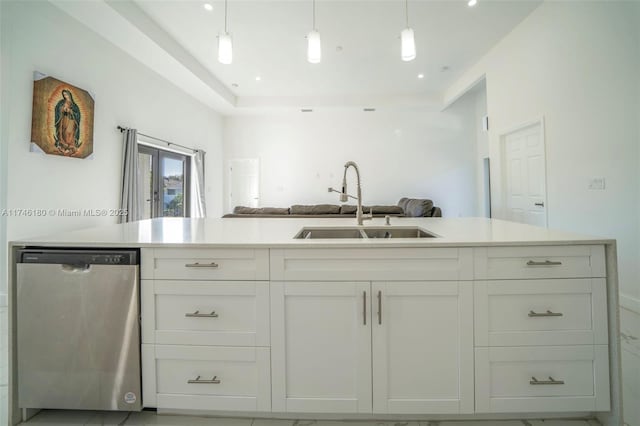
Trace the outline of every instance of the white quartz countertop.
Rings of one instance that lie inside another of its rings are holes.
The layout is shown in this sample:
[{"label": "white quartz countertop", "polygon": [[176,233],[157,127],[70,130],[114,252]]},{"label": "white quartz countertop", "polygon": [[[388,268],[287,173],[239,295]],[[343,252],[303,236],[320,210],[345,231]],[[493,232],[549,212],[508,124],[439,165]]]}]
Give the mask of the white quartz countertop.
[{"label": "white quartz countertop", "polygon": [[[418,247],[510,245],[612,244],[615,240],[531,226],[502,220],[481,218],[392,218],[391,226],[417,226],[440,237],[434,238],[400,239],[329,239],[301,240],[292,238],[302,227],[343,227],[356,225],[355,218],[234,218],[202,219],[162,218],[65,232],[46,236],[13,241],[12,245],[79,247],[164,247],[168,246],[207,247],[283,248],[306,247]],[[364,228],[384,226],[384,217],[365,222]]]}]

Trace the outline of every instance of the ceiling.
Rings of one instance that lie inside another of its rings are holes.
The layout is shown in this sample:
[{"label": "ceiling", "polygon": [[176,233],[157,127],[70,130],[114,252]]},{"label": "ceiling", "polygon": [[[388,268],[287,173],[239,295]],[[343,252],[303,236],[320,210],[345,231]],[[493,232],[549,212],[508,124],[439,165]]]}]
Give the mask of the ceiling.
[{"label": "ceiling", "polygon": [[[325,105],[336,107],[348,105],[377,106],[384,104],[442,100],[442,93],[470,66],[476,62],[540,4],[543,0],[479,0],[477,6],[469,8],[466,0],[409,0],[409,25],[416,31],[417,59],[404,63],[400,58],[400,32],[405,26],[405,10],[403,0],[316,0],[316,26],[322,37],[322,63],[313,65],[306,61],[306,35],[312,28],[312,0],[228,0],[228,26],[234,42],[234,60],[230,66],[217,63],[217,34],[224,32],[224,0],[123,0],[83,1],[49,0],[90,27],[197,98],[227,115],[245,109],[283,106],[294,107]],[[204,10],[205,1],[214,6],[212,11]]]}]

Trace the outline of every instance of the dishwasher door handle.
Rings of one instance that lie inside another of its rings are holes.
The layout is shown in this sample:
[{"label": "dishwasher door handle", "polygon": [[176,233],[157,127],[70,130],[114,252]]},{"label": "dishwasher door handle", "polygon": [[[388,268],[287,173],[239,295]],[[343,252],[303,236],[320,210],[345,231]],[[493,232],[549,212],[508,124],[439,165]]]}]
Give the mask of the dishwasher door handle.
[{"label": "dishwasher door handle", "polygon": [[91,269],[91,265],[89,264],[74,265],[72,264],[60,264],[62,271],[69,273],[85,273],[90,271]]}]

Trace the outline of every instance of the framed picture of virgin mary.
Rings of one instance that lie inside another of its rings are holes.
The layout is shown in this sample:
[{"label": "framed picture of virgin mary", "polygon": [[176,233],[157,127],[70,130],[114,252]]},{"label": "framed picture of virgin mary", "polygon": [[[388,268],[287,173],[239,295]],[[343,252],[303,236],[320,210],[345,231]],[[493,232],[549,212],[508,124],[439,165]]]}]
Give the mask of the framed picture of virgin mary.
[{"label": "framed picture of virgin mary", "polygon": [[31,136],[31,151],[41,151],[47,154],[79,158],[88,158],[93,152],[94,99],[87,91],[51,77],[35,73],[33,95],[32,123]]}]

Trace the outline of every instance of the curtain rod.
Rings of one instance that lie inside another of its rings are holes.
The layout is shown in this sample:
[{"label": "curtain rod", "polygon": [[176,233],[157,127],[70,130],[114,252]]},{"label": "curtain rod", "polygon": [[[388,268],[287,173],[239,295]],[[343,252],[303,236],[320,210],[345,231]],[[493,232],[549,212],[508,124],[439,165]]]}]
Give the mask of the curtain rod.
[{"label": "curtain rod", "polygon": [[[138,133],[139,135],[165,143],[169,146],[177,146],[194,152],[199,152],[200,150],[189,147],[182,145],[169,141],[152,136],[139,132]],[[121,133],[125,131],[131,129],[126,127],[121,126],[117,126],[117,128]]]}]

